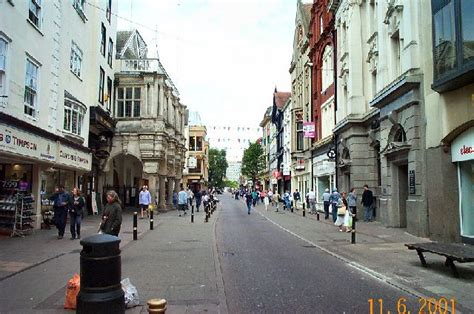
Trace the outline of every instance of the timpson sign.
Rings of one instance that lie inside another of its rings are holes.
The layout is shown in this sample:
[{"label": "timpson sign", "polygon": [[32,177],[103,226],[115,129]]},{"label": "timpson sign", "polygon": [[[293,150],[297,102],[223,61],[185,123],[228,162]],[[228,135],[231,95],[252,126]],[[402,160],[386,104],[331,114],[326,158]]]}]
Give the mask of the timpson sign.
[{"label": "timpson sign", "polygon": [[452,162],[457,162],[470,160],[474,160],[474,127],[467,130],[460,135],[452,142],[451,147]]},{"label": "timpson sign", "polygon": [[19,155],[43,161],[53,162],[59,165],[63,165],[82,169],[88,171],[91,169],[91,154],[83,152],[60,143],[60,142],[51,141],[37,135],[0,123],[0,152],[5,152]]}]

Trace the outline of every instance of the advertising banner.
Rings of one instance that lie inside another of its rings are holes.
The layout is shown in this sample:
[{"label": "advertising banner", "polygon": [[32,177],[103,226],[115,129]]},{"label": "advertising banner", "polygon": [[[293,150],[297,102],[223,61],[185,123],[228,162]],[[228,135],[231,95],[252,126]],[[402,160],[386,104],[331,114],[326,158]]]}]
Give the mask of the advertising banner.
[{"label": "advertising banner", "polygon": [[314,122],[303,122],[303,126],[304,138],[315,138],[315,126]]}]

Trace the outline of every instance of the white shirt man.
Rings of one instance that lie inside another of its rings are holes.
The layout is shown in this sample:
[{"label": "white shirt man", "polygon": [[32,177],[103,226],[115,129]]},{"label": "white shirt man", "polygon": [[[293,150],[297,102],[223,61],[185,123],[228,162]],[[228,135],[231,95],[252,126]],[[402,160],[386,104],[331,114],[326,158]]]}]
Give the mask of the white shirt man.
[{"label": "white shirt man", "polygon": [[310,190],[306,195],[307,198],[310,206],[311,212],[309,213],[316,213],[316,196],[314,191]]}]

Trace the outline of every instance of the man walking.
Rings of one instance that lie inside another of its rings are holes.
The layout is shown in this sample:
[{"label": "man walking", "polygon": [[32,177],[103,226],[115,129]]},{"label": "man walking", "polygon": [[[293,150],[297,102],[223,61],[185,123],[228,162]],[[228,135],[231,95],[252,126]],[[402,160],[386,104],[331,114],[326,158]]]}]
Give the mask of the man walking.
[{"label": "man walking", "polygon": [[367,184],[365,184],[364,187],[364,191],[362,195],[362,204],[364,207],[364,221],[367,222],[371,222],[373,219],[373,194],[371,190],[370,191]]},{"label": "man walking", "polygon": [[149,217],[148,208],[151,202],[151,195],[149,191],[148,190],[146,185],[145,184],[142,188],[142,191],[140,191],[139,196],[139,204],[141,208],[141,215],[140,219],[143,219],[144,217],[144,212],[146,212],[147,216],[148,217]]},{"label": "man walking", "polygon": [[196,206],[196,211],[199,212],[200,207],[202,200],[202,194],[200,190],[199,190],[194,194],[195,198]]},{"label": "man walking", "polygon": [[248,215],[250,215],[251,208],[253,203],[254,203],[254,199],[252,195],[252,191],[251,193],[250,190],[248,190],[245,197],[246,197],[246,203],[248,211]]},{"label": "man walking", "polygon": [[330,197],[330,202],[332,205],[332,214],[333,222],[336,222],[338,216],[337,213],[338,206],[337,206],[341,197],[337,189],[333,189],[333,192]]},{"label": "man walking", "polygon": [[293,197],[294,203],[292,203],[292,206],[296,208],[297,209],[298,209],[297,204],[301,199],[301,197],[300,193],[297,188],[293,194]]},{"label": "man walking", "polygon": [[316,212],[316,197],[315,192],[311,189],[307,194],[306,196],[309,204],[311,214],[315,214]]},{"label": "man walking", "polygon": [[323,203],[325,215],[325,219],[326,221],[329,217],[329,213],[330,199],[331,194],[329,192],[329,188],[326,188],[325,191],[322,196]]},{"label": "man walking", "polygon": [[68,206],[70,202],[70,198],[68,193],[64,191],[64,186],[61,185],[56,188],[55,193],[48,199],[53,201],[53,205],[54,213],[53,219],[54,223],[58,230],[58,239],[62,239],[64,235],[67,220]]},{"label": "man walking", "polygon": [[178,211],[180,218],[181,216],[181,215],[180,211],[182,210],[185,216],[188,202],[188,195],[183,186],[181,186],[181,189],[179,193],[178,194]]}]

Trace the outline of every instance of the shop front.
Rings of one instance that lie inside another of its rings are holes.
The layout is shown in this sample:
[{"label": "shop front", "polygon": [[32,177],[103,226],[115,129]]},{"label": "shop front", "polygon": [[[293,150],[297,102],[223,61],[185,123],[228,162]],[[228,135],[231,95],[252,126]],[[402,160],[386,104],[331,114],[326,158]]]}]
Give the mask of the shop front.
[{"label": "shop front", "polygon": [[313,173],[315,185],[315,191],[317,203],[317,209],[322,211],[324,208],[322,198],[322,196],[326,189],[328,189],[332,192],[336,185],[335,182],[335,162],[329,159],[326,154],[313,157]]},{"label": "shop front", "polygon": [[90,171],[91,159],[88,149],[21,121],[11,117],[8,118],[8,124],[3,122],[6,115],[2,114],[0,121],[0,217],[0,228],[8,230],[14,226],[12,222],[8,217],[14,215],[13,210],[19,210],[19,196],[32,198],[31,208],[27,208],[31,214],[31,227],[40,228],[42,220],[42,210],[46,210],[49,205],[47,197],[54,193],[56,185],[64,185],[67,191],[71,191],[73,187],[80,186],[80,176],[84,173]]},{"label": "shop front", "polygon": [[474,127],[471,127],[456,138],[451,145],[451,149],[452,161],[457,164],[459,195],[460,231],[462,242],[467,243],[474,244]]}]

